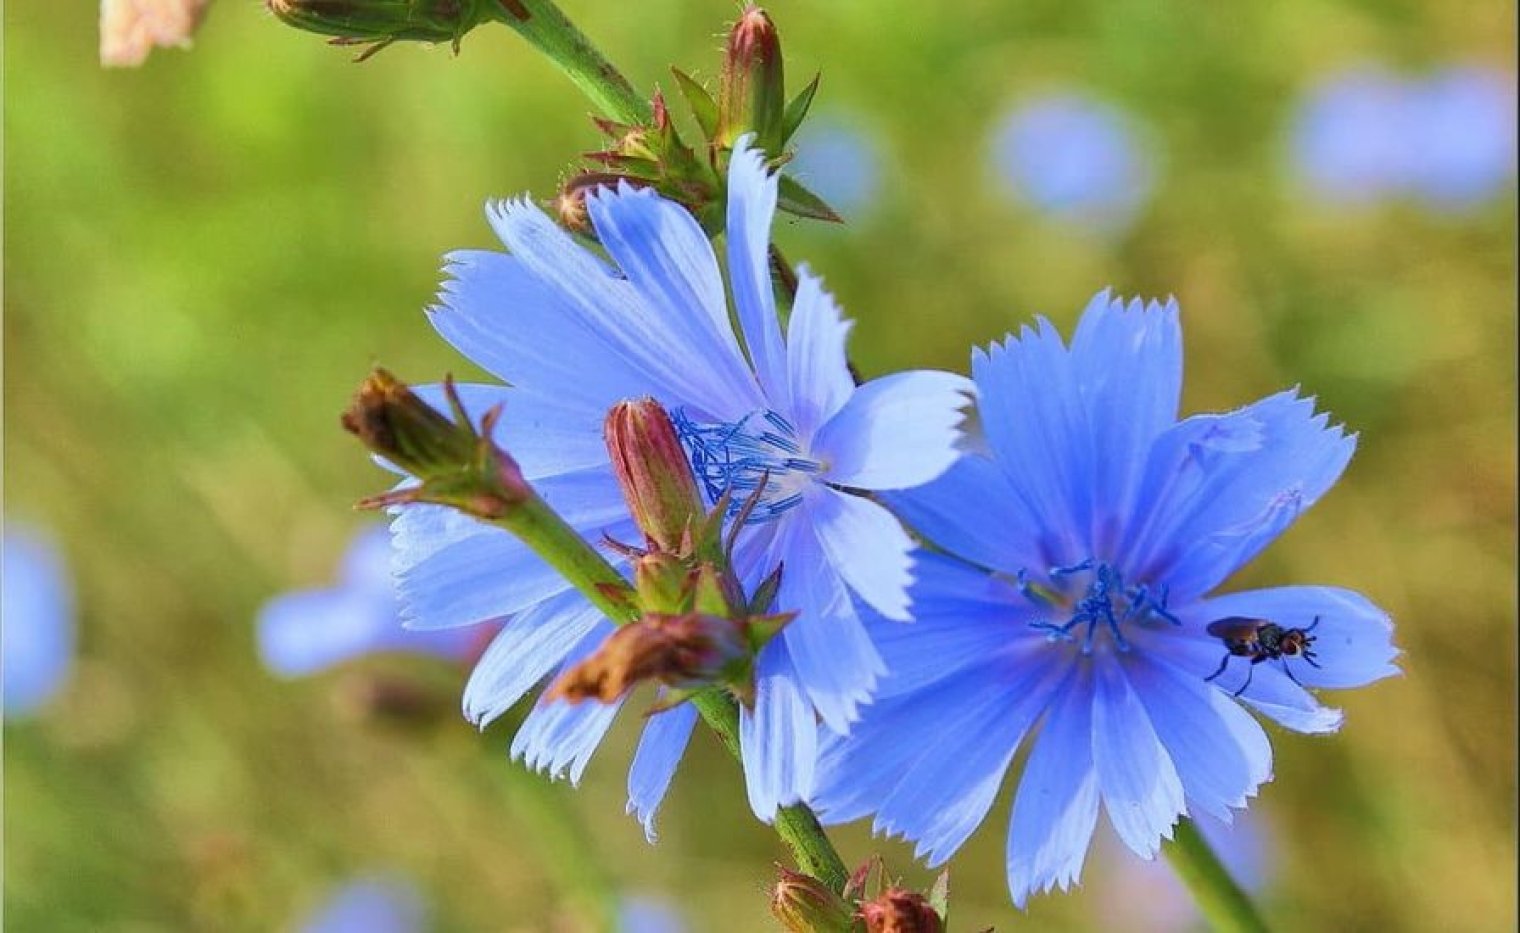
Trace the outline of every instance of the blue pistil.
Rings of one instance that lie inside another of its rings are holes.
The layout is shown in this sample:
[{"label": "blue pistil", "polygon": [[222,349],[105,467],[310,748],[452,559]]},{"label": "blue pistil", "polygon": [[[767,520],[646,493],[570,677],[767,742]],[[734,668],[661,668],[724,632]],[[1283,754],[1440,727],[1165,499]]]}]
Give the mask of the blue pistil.
[{"label": "blue pistil", "polygon": [[715,502],[726,492],[732,492],[728,515],[737,515],[757,488],[765,483],[758,502],[745,523],[758,524],[772,519],[802,502],[801,481],[823,472],[823,464],[805,456],[792,425],[780,414],[767,410],[757,411],[734,423],[704,423],[691,420],[682,408],[671,411],[672,421],[690,459],[695,478],[702,484],[710,502]]},{"label": "blue pistil", "polygon": [[1060,597],[1068,577],[1085,572],[1092,574],[1085,591],[1069,605],[1072,615],[1063,623],[1042,620],[1030,623],[1032,627],[1049,632],[1050,640],[1075,641],[1072,629],[1085,623],[1086,627],[1082,648],[1084,655],[1091,652],[1096,631],[1101,624],[1110,631],[1120,652],[1129,650],[1129,645],[1120,628],[1124,623],[1139,623],[1153,617],[1179,626],[1181,621],[1166,609],[1168,590],[1164,583],[1153,596],[1150,586],[1143,584],[1126,588],[1121,573],[1105,562],[1090,558],[1079,563],[1050,568],[1048,576],[1053,588],[1041,587],[1031,582],[1023,568],[1018,573],[1018,588],[1027,598],[1054,608],[1064,602]]}]

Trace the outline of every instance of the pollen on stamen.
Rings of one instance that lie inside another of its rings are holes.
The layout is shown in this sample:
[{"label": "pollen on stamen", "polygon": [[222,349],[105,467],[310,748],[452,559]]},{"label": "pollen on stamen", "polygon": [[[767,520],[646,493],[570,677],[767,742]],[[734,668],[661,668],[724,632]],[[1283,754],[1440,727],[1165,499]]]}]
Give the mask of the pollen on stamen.
[{"label": "pollen on stamen", "polygon": [[[1120,627],[1127,623],[1143,624],[1156,620],[1180,626],[1180,620],[1167,609],[1167,588],[1164,583],[1154,588],[1147,584],[1126,586],[1122,574],[1108,563],[1090,558],[1075,564],[1050,568],[1047,572],[1048,586],[1033,583],[1026,568],[1018,572],[1018,587],[1026,597],[1039,604],[1071,613],[1064,622],[1041,620],[1030,622],[1031,627],[1047,632],[1050,641],[1072,642],[1077,640],[1072,630],[1085,623],[1086,628],[1082,640],[1082,654],[1091,654],[1095,636],[1101,626],[1110,632],[1117,650],[1124,652],[1131,648]],[[1076,591],[1072,585],[1075,579],[1086,575],[1085,588]]]},{"label": "pollen on stamen", "polygon": [[780,414],[767,410],[756,411],[735,422],[699,422],[690,418],[682,408],[670,412],[676,431],[689,456],[693,473],[711,503],[715,504],[725,492],[732,492],[729,515],[738,515],[748,497],[764,482],[758,504],[750,512],[745,523],[756,524],[768,521],[801,503],[806,485],[823,472],[823,464],[807,456],[797,440],[795,428]]}]

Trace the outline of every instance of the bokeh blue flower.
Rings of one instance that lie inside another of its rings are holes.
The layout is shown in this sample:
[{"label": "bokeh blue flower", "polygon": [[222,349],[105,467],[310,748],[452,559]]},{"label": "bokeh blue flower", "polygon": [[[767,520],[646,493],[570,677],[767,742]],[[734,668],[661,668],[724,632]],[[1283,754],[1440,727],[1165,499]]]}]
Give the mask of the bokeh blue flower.
[{"label": "bokeh blue flower", "polygon": [[[526,199],[491,205],[488,218],[511,252],[454,252],[432,324],[461,352],[510,385],[461,385],[464,406],[477,416],[498,402],[506,407],[494,439],[512,454],[540,494],[589,540],[641,540],[614,479],[602,434],[608,407],[623,399],[651,396],[669,410],[711,503],[728,487],[742,498],[766,476],[763,492],[738,541],[733,560],[743,583],[751,589],[779,565],[784,567],[776,608],[800,613],[758,657],[754,705],[740,712],[740,738],[750,805],[762,820],[801,798],[811,784],[820,721],[832,731],[845,731],[885,670],[858,614],[857,599],[889,618],[906,619],[912,542],[886,508],[849,490],[905,489],[935,478],[950,465],[971,384],[961,376],[931,371],[902,372],[855,386],[844,354],[849,325],[813,273],[799,266],[796,297],[784,338],[771,285],[769,244],[778,184],[757,153],[741,144],[733,153],[728,175],[726,266],[739,333],[735,334],[720,266],[704,231],[684,208],[643,189],[602,189],[587,199],[588,216],[612,264],[576,241]],[[591,654],[614,626],[514,536],[438,506],[400,508],[392,526],[404,616],[412,628],[437,629],[512,617],[481,659],[464,693],[466,716],[482,726],[499,716],[548,675]],[[535,768],[576,782],[621,705],[539,701],[515,736],[511,754]],[[696,718],[690,703],[650,717],[629,774],[629,805],[652,834],[652,817],[682,755]],[[436,386],[423,394],[441,406]]]},{"label": "bokeh blue flower", "polygon": [[1364,65],[1331,74],[1308,93],[1293,116],[1289,139],[1292,168],[1306,189],[1322,202],[1332,206],[1363,206],[1395,198],[1412,198],[1436,211],[1462,212],[1498,195],[1515,176],[1516,150],[1515,75],[1479,65],[1454,65],[1422,77],[1406,77],[1378,65]]},{"label": "bokeh blue flower", "polygon": [[[1167,859],[1135,860],[1113,834],[1100,834],[1095,850],[1094,876],[1089,884],[1095,897],[1099,924],[1106,929],[1121,929],[1129,933],[1175,933],[1179,931],[1208,929],[1195,901]],[[1276,854],[1269,829],[1257,811],[1238,813],[1230,824],[1204,815],[1194,821],[1200,834],[1236,883],[1256,898],[1269,891],[1274,877]]]},{"label": "bokeh blue flower", "polygon": [[312,675],[349,660],[382,652],[422,653],[457,660],[467,659],[485,636],[480,630],[465,628],[440,631],[412,631],[401,627],[399,607],[390,575],[390,543],[384,526],[373,526],[356,535],[342,560],[337,586],[295,591],[276,596],[261,606],[256,623],[259,652],[268,670],[286,678]]},{"label": "bokeh blue flower", "polygon": [[392,875],[376,875],[356,878],[341,885],[298,926],[301,933],[421,933],[428,928],[426,905],[420,892],[413,883],[403,877]]},{"label": "bokeh blue flower", "polygon": [[1128,227],[1149,199],[1154,181],[1154,167],[1131,118],[1118,108],[1075,91],[1059,91],[1019,101],[998,124],[992,144],[992,165],[999,179],[1017,199],[1039,212],[1077,227],[1105,233],[1118,233]]},{"label": "bokeh blue flower", "polygon": [[881,182],[882,162],[880,141],[848,120],[815,115],[805,122],[792,143],[796,155],[785,167],[786,172],[823,199],[849,222],[861,219],[876,202]]},{"label": "bokeh blue flower", "polygon": [[3,706],[5,719],[24,717],[39,710],[63,688],[73,667],[75,651],[75,614],[73,590],[60,554],[40,531],[8,521],[0,554],[0,655],[3,664]]},{"label": "bokeh blue flower", "polygon": [[684,933],[688,928],[676,906],[666,898],[649,895],[627,894],[620,898],[618,904],[618,933]]},{"label": "bokeh blue flower", "polygon": [[[1292,586],[1210,595],[1329,490],[1351,458],[1355,442],[1293,389],[1229,413],[1177,417],[1183,373],[1177,306],[1118,302],[1104,292],[1090,302],[1068,347],[1045,319],[972,357],[986,451],[969,454],[937,481],[887,498],[939,551],[921,553],[913,588],[914,624],[872,624],[890,675],[850,735],[824,744],[813,801],[831,823],[875,815],[876,830],[913,840],[932,866],[948,860],[984,818],[1020,745],[1036,733],[1017,790],[1007,845],[1008,884],[1014,901],[1077,881],[1102,806],[1121,840],[1144,859],[1154,857],[1180,815],[1201,814],[1228,821],[1272,774],[1272,751],[1265,732],[1243,705],[1296,732],[1334,732],[1343,718],[1305,688],[1354,688],[1397,672],[1387,614],[1356,592],[1329,586]],[[1258,663],[1236,656],[1212,679],[1228,649],[1206,626],[1228,618],[1268,620],[1285,629],[1313,629],[1314,665],[1301,655]]]}]

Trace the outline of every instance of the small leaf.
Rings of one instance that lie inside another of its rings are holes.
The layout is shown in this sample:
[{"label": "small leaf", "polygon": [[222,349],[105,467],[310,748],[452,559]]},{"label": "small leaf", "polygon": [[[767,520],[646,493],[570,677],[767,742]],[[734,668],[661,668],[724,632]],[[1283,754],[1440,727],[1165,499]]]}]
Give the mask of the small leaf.
[{"label": "small leaf", "polygon": [[818,196],[807,189],[793,178],[787,175],[781,175],[779,181],[777,205],[779,209],[798,216],[843,224],[843,218]]},{"label": "small leaf", "polygon": [[705,137],[711,139],[716,135],[718,122],[718,107],[714,98],[700,83],[679,69],[672,68],[672,72],[682,93],[685,98]]},{"label": "small leaf", "polygon": [[949,870],[947,867],[936,879],[928,894],[928,900],[931,907],[939,916],[948,930],[949,904]]},{"label": "small leaf", "polygon": [[820,71],[812,80],[787,106],[783,115],[781,141],[782,146],[792,137],[800,126],[809,110],[819,86],[821,75]]}]

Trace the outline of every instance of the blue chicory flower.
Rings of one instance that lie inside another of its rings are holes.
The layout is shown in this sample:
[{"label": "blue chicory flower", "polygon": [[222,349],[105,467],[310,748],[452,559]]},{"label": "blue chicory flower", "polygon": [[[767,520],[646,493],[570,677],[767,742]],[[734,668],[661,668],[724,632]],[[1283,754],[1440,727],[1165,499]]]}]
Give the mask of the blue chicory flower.
[{"label": "blue chicory flower", "polygon": [[628,894],[619,898],[617,925],[618,933],[684,933],[688,928],[676,906],[664,897]]},{"label": "blue chicory flower", "polygon": [[994,137],[992,159],[997,175],[1016,196],[1043,214],[1102,233],[1120,232],[1129,225],[1149,197],[1153,183],[1153,167],[1129,120],[1121,110],[1076,92],[1055,92],[1018,103],[1001,122]]},{"label": "blue chicory flower", "polygon": [[355,879],[342,885],[298,927],[304,933],[420,933],[428,927],[426,906],[421,894],[411,882],[399,876],[382,875]]},{"label": "blue chicory flower", "polygon": [[73,665],[75,648],[75,625],[73,595],[63,564],[55,548],[38,532],[12,523],[4,532],[0,552],[0,659],[2,665],[4,718],[19,718],[37,711],[58,693],[66,682]]},{"label": "blue chicory flower", "polygon": [[876,202],[881,174],[880,145],[878,141],[849,122],[817,116],[804,123],[793,143],[795,155],[786,167],[786,172],[819,196],[833,208],[850,219],[864,212]]},{"label": "blue chicory flower", "polygon": [[[1342,720],[1304,688],[1356,687],[1396,673],[1389,617],[1359,593],[1327,586],[1291,586],[1210,596],[1211,591],[1257,554],[1330,488],[1350,459],[1355,443],[1295,391],[1279,393],[1235,412],[1177,419],[1182,355],[1177,306],[1113,302],[1105,291],[1087,307],[1069,349],[1046,320],[972,358],[987,452],[968,454],[933,484],[887,497],[905,520],[946,553],[925,552],[917,559],[913,625],[872,624],[890,675],[848,738],[830,739],[822,750],[813,802],[832,823],[874,814],[876,830],[913,839],[932,866],[946,861],[984,818],[1019,746],[1042,722],[1019,783],[1008,840],[1008,879],[1013,901],[1077,880],[1102,803],[1119,838],[1141,857],[1153,857],[1179,815],[1196,812],[1227,821],[1273,772],[1268,737],[1241,703],[1298,732],[1333,732]],[[1229,655],[1224,641],[1206,631],[1209,624],[1238,616],[1311,633],[1314,664],[1301,653],[1258,664]]]},{"label": "blue chicory flower", "polygon": [[1412,89],[1408,132],[1422,153],[1410,183],[1417,195],[1433,208],[1446,211],[1465,211],[1497,195],[1516,174],[1516,91],[1514,74],[1476,65],[1451,66],[1429,77]]},{"label": "blue chicory flower", "polygon": [[348,660],[380,652],[414,652],[458,660],[468,658],[480,641],[479,633],[466,629],[426,632],[409,631],[399,625],[399,608],[390,577],[390,547],[388,535],[384,527],[371,527],[356,536],[343,559],[338,585],[328,588],[301,590],[280,595],[266,602],[257,615],[257,634],[260,653],[267,668],[283,677],[309,676]]},{"label": "blue chicory flower", "polygon": [[[850,490],[906,489],[934,478],[951,464],[970,381],[943,372],[907,371],[855,386],[847,366],[844,345],[850,327],[820,283],[804,266],[784,338],[772,292],[769,239],[778,186],[757,152],[741,144],[733,153],[728,175],[727,270],[740,335],[734,333],[721,270],[706,235],[685,209],[646,190],[604,188],[587,199],[588,216],[612,263],[578,243],[526,199],[491,205],[488,219],[511,252],[453,252],[433,325],[458,350],[512,386],[460,385],[463,403],[476,416],[500,401],[506,408],[495,435],[543,497],[590,541],[639,539],[610,467],[601,432],[608,408],[622,399],[651,396],[668,409],[711,503],[728,487],[737,491],[734,511],[767,471],[769,479],[735,551],[735,567],[748,588],[783,564],[777,608],[800,613],[758,658],[755,703],[741,712],[741,743],[751,808],[762,820],[806,794],[816,756],[818,719],[835,732],[846,729],[885,669],[859,618],[854,596],[889,618],[906,619],[911,541],[886,509]],[[391,528],[405,620],[414,628],[435,629],[512,617],[481,659],[464,693],[466,716],[483,727],[547,676],[589,655],[614,626],[513,535],[440,507],[400,508]],[[621,704],[539,702],[516,734],[511,754],[537,769],[577,781]],[[652,819],[692,731],[695,710],[684,704],[649,718],[629,776],[630,806],[652,834]],[[436,386],[422,393],[442,407]]]},{"label": "blue chicory flower", "polygon": [[1404,81],[1384,68],[1367,65],[1336,73],[1315,87],[1295,112],[1290,138],[1291,162],[1304,184],[1323,202],[1340,205],[1368,204],[1403,190],[1418,164],[1417,142],[1406,126],[1407,89]]}]

